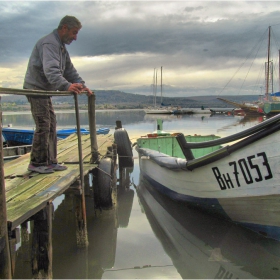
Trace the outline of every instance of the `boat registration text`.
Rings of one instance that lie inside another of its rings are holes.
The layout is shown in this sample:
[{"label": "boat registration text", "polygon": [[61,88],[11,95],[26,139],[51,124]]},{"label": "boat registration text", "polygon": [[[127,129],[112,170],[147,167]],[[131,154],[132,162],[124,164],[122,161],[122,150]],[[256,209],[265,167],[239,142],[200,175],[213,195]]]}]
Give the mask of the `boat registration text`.
[{"label": "boat registration text", "polygon": [[[232,161],[227,164],[232,168],[232,172],[226,173],[221,173],[218,167],[213,167],[212,170],[221,190],[230,189],[236,187],[241,187],[240,180],[240,176],[243,177],[246,184],[251,184],[255,182],[259,182],[273,178],[273,175],[265,152],[261,152],[256,155],[251,155],[246,158],[242,158],[236,161]],[[261,164],[253,164],[253,160],[259,157],[262,160]],[[232,180],[233,177],[236,183]],[[256,175],[252,175],[253,172]]]}]

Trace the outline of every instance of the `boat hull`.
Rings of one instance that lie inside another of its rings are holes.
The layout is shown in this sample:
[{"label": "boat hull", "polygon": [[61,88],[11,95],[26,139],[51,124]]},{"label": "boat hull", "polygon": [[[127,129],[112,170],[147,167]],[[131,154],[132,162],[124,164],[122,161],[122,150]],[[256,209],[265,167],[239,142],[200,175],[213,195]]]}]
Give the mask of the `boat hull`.
[{"label": "boat hull", "polygon": [[280,235],[280,188],[279,183],[280,175],[279,171],[280,157],[280,153],[275,144],[277,143],[280,136],[280,131],[268,136],[223,158],[216,161],[197,168],[191,171],[186,169],[179,168],[175,170],[167,168],[163,165],[160,166],[157,162],[144,154],[138,148],[140,168],[143,175],[157,190],[175,200],[186,202],[192,205],[220,215],[268,236],[279,239]]},{"label": "boat hull", "polygon": [[[31,145],[33,140],[34,132],[34,130],[19,129],[11,128],[2,128],[2,133],[5,139],[9,146],[24,145]],[[57,136],[59,139],[63,139],[71,135],[72,134],[77,133],[77,129],[59,129],[61,130],[57,130]],[[100,128],[96,130],[97,135],[98,134],[108,134],[110,130],[109,128]],[[90,134],[89,130],[82,128],[80,130],[81,134]]]},{"label": "boat hull", "polygon": [[162,109],[158,108],[160,109],[148,109],[144,110],[146,114],[172,114],[173,112],[173,110],[171,109]]},{"label": "boat hull", "polygon": [[263,108],[262,108],[265,114],[269,115],[270,114],[279,114],[280,112],[280,102],[274,101],[276,102],[266,102],[263,104]]},{"label": "boat hull", "polygon": [[17,129],[11,128],[2,128],[2,133],[6,141],[9,146],[24,145],[31,145],[32,143],[34,132],[34,130]]}]

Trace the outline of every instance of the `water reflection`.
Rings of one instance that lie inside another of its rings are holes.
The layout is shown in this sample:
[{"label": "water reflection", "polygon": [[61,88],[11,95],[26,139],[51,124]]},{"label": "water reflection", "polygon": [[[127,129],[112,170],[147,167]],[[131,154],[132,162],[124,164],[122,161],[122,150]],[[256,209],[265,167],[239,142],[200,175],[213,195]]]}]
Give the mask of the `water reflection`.
[{"label": "water reflection", "polygon": [[101,279],[105,270],[111,269],[114,266],[116,253],[118,228],[124,228],[128,225],[134,197],[134,192],[131,188],[131,174],[134,169],[123,169],[120,173],[120,177],[119,184],[114,186],[114,196],[116,200],[112,209],[106,210],[102,210],[96,207],[93,196],[86,196],[87,227],[89,246],[86,248],[78,248],[77,243],[77,231],[79,227],[77,224],[77,209],[80,203],[80,197],[69,191],[65,192],[60,203],[54,213],[54,218],[52,211],[50,218],[46,219],[44,216],[44,210],[39,212],[42,218],[32,220],[27,227],[27,223],[21,226],[21,243],[18,249],[13,251],[15,268],[14,271],[13,279],[30,279],[34,278],[57,279]]},{"label": "water reflection", "polygon": [[[237,116],[217,114],[211,116],[210,114],[176,115],[159,115],[147,114],[142,110],[105,110],[96,112],[96,124],[97,128],[105,126],[109,128],[111,134],[115,128],[116,120],[121,120],[123,126],[128,132],[133,141],[140,136],[153,131],[156,129],[156,120],[159,118],[163,119],[163,126],[164,130],[172,132],[180,132],[188,135],[199,134],[203,135],[213,134],[217,134],[222,137],[232,133],[236,133],[242,129],[255,125],[263,120],[263,116]],[[10,123],[14,127],[33,129],[34,127],[34,122],[30,113],[20,114],[9,114],[5,112],[3,114],[3,125],[6,126]],[[76,120],[74,111],[62,111],[56,112],[57,118],[57,126],[59,129],[64,128],[72,128],[76,126]],[[82,128],[88,128],[88,112],[84,110],[85,111],[80,111],[80,123]]]},{"label": "water reflection", "polygon": [[[86,198],[87,216],[87,223],[89,246],[85,249],[77,249],[75,234],[75,218],[73,214],[75,206],[73,203],[73,197],[65,196],[65,199],[55,212],[55,216],[53,233],[54,263],[60,263],[54,267],[53,272],[54,278],[81,279],[101,279],[105,270],[110,269],[114,267],[116,252],[118,228],[128,226],[134,195],[134,191],[130,189],[130,175],[133,169],[122,169],[119,183],[114,190],[117,201],[112,209],[106,210],[96,209],[94,199],[89,197]],[[67,229],[67,234],[64,233],[65,229]]]},{"label": "water reflection", "polygon": [[[96,127],[104,126],[115,127],[116,120],[122,120],[122,124],[125,125],[129,123],[136,123],[144,120],[145,113],[143,110],[106,110],[102,111],[96,111]],[[3,119],[2,121],[4,127],[11,123],[13,127],[25,127],[34,128],[34,122],[31,113],[20,114],[10,114],[6,112],[3,112]],[[75,111],[56,111],[57,123],[57,127],[71,127],[75,126],[76,122]],[[88,116],[88,112],[85,110],[81,110],[79,116],[80,114],[80,123],[82,127],[87,128],[89,124]]]},{"label": "water reflection", "polygon": [[247,115],[249,116],[239,117],[235,117],[236,122],[235,120],[234,122],[221,127],[222,128],[217,129],[217,131],[218,133],[223,131],[231,129],[235,127],[240,127],[241,125],[243,129],[245,129],[256,125],[260,123],[265,120],[265,117],[260,115],[261,116],[253,116]]},{"label": "water reflection", "polygon": [[[212,115],[207,114],[179,115],[159,115],[147,114],[142,110],[104,110],[102,111],[96,111],[96,123],[97,127],[102,126],[107,126],[114,127],[116,120],[121,120],[124,126],[144,122],[149,123],[153,123],[159,118],[163,119],[163,121],[170,122],[189,120],[203,122],[203,121],[220,122],[228,122],[228,121],[236,123],[236,122],[245,123],[252,122],[254,123],[263,121],[263,116],[237,116],[216,114]],[[11,123],[13,127],[34,127],[34,122],[31,113],[25,112],[22,114],[10,114],[6,112],[3,112],[3,126],[6,126]],[[58,127],[64,127],[75,126],[76,120],[74,111],[56,111]],[[84,110],[80,110],[80,120],[81,126],[86,127],[88,126],[88,112]]]},{"label": "water reflection", "polygon": [[139,184],[137,188],[137,192],[151,226],[155,234],[162,244],[166,252],[171,258],[182,278],[187,279],[201,278],[206,279],[216,279],[241,278],[245,279],[260,278],[271,278],[278,279],[280,276],[280,243],[274,240],[264,238],[257,234],[234,224],[214,217],[194,209],[188,208],[186,205],[175,202],[156,192],[150,184],[141,176]]},{"label": "water reflection", "polygon": [[120,171],[119,181],[120,183],[118,187],[117,202],[118,223],[120,228],[125,228],[128,226],[134,198],[134,190],[130,188],[132,185],[131,178],[131,174],[133,170],[133,168],[124,168],[124,169]]}]

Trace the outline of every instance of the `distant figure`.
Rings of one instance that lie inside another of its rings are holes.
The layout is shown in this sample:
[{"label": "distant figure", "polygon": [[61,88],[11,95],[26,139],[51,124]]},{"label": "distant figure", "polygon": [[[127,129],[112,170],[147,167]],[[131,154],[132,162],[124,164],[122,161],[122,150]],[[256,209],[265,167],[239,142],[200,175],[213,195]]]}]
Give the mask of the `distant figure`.
[{"label": "distant figure", "polygon": [[[31,54],[26,73],[23,88],[30,89],[52,91],[71,91],[79,95],[83,91],[87,91],[88,95],[92,95],[92,91],[85,86],[85,83],[72,64],[69,54],[66,48],[65,44],[71,44],[73,40],[77,40],[78,33],[82,26],[79,20],[73,16],[66,16],[61,19],[57,29],[54,29],[53,32],[40,39],[36,44]],[[50,96],[27,96],[31,106],[31,110],[36,126],[34,134],[29,166],[27,170],[42,173],[52,173],[55,171],[62,171],[67,169],[65,165],[58,164],[57,157],[56,117]]]}]

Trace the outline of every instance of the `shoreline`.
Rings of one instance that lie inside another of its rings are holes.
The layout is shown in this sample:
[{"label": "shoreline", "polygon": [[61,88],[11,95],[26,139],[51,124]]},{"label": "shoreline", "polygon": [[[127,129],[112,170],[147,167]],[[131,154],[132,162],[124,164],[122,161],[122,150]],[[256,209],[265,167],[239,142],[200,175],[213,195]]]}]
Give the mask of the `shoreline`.
[{"label": "shoreline", "polygon": [[[97,109],[96,112],[105,112],[122,111],[143,111],[146,109]],[[2,111],[2,115],[9,115],[26,114],[31,114],[31,111],[22,111],[18,110],[20,111]],[[61,109],[59,110],[55,110],[56,115],[57,114],[66,113],[75,113],[75,109],[64,109],[66,110]],[[78,111],[84,113],[89,111],[85,109],[81,109]]]}]

